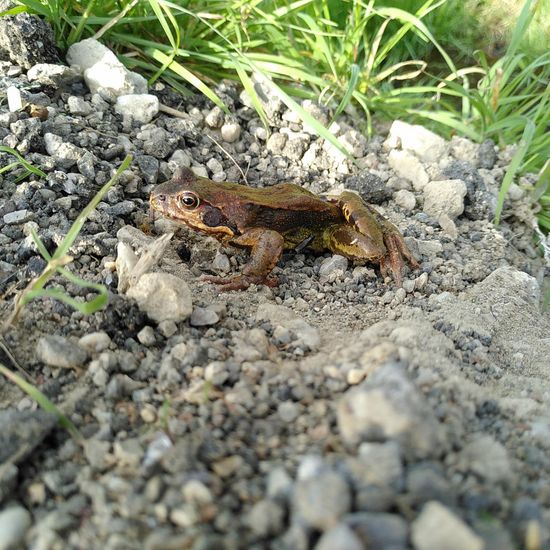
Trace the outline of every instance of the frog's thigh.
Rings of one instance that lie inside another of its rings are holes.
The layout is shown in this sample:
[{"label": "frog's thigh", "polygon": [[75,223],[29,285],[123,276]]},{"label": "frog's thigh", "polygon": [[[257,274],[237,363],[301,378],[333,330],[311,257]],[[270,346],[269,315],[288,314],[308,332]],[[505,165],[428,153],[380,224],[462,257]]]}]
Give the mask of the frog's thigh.
[{"label": "frog's thigh", "polygon": [[247,247],[251,247],[251,258],[242,271],[243,275],[256,276],[265,276],[269,274],[278,262],[283,252],[284,239],[282,235],[276,231],[259,228],[255,228],[233,239],[231,243],[238,246]]},{"label": "frog's thigh", "polygon": [[332,252],[343,255],[351,259],[357,260],[376,261],[382,258],[386,253],[386,249],[381,239],[376,240],[355,230],[352,226],[344,225],[336,226],[328,230],[327,239],[327,246]]}]

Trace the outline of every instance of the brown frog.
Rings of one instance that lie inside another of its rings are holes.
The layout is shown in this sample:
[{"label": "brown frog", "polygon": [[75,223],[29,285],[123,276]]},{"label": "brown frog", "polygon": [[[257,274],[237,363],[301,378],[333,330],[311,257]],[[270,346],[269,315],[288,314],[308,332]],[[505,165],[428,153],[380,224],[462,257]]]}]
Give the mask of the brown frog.
[{"label": "brown frog", "polygon": [[344,192],[335,199],[325,200],[297,185],[284,183],[261,189],[253,188],[234,183],[216,182],[196,175],[188,168],[179,168],[171,180],[156,187],[149,198],[152,208],[163,216],[214,236],[223,243],[252,249],[250,261],[244,267],[241,274],[230,277],[203,277],[220,285],[222,290],[246,289],[250,284],[277,285],[277,279],[270,274],[285,250],[307,246],[315,251],[329,250],[355,261],[379,264],[382,275],[391,274],[398,286],[402,286],[402,270],[406,261],[413,268],[419,268],[418,263],[406,245],[398,229],[353,192]]}]

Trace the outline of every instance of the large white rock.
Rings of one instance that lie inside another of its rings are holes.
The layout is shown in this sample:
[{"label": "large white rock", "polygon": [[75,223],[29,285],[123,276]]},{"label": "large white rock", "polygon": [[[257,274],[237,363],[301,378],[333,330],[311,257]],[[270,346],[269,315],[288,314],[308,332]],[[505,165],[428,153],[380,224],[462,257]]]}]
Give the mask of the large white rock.
[{"label": "large white rock", "polygon": [[143,94],[147,92],[147,83],[144,77],[127,69],[117,58],[113,52],[92,37],[69,46],[67,54],[67,62],[72,66],[78,66],[82,72],[87,85],[92,93],[99,93],[103,96],[112,99],[124,94]]},{"label": "large white rock", "polygon": [[399,148],[413,152],[419,159],[425,162],[433,162],[437,161],[446,155],[448,148],[448,144],[444,139],[427,129],[419,125],[413,125],[397,120],[391,126],[388,138],[385,143],[386,147],[393,149]]},{"label": "large white rock", "polygon": [[190,288],[185,281],[169,273],[158,273],[146,273],[140,277],[137,283],[128,290],[127,295],[137,301],[139,307],[149,318],[158,323],[165,321],[171,321],[178,322],[186,319],[192,314],[192,301]]}]

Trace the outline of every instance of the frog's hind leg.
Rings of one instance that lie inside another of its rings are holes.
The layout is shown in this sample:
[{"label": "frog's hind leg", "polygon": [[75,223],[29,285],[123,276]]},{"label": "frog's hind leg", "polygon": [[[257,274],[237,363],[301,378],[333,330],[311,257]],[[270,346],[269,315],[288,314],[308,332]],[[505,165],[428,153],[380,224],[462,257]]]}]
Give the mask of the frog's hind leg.
[{"label": "frog's hind leg", "polygon": [[[402,286],[402,273],[406,262],[414,269],[419,268],[419,264],[405,243],[403,237],[398,228],[354,193],[345,192],[340,195],[338,203],[346,219],[350,225],[337,228],[340,229],[348,228],[362,236],[367,238],[366,247],[361,243],[365,242],[358,238],[357,245],[366,249],[364,257],[359,258],[356,253],[351,256],[355,259],[364,259],[371,262],[379,263],[382,276],[391,275],[396,282],[397,286]],[[377,256],[376,251],[380,251]]]}]

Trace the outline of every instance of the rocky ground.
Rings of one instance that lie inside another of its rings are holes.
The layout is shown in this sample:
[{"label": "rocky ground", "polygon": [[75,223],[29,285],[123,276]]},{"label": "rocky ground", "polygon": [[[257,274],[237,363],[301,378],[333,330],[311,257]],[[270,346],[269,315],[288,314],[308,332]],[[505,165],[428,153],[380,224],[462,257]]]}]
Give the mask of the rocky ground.
[{"label": "rocky ground", "polygon": [[[492,226],[497,191],[512,153],[489,142],[478,145],[457,137],[448,142],[422,128],[396,123],[370,140],[345,116],[332,128],[355,160],[321,141],[264,86],[262,96],[272,126],[268,135],[246,97],[235,85],[223,84],[216,89],[233,114],[229,116],[200,97],[183,100],[159,84],[147,93],[144,81],[111,64],[124,78],[119,90],[107,89],[100,79],[108,70],[69,71],[57,65],[27,67],[0,63],[1,88],[17,87],[25,103],[47,108],[47,118],[0,106],[0,139],[48,174],[16,183],[17,170],[4,173],[0,198],[0,290],[4,296],[2,316],[7,318],[16,293],[45,266],[29,235],[34,227],[51,252],[91,197],[112,175],[128,152],[135,162],[92,214],[72,249],[72,270],[89,281],[105,283],[111,296],[108,307],[87,317],[54,300],[32,301],[3,340],[40,389],[66,412],[85,438],[82,446],[14,385],[0,379],[0,548],[196,549],[243,548],[304,549],[550,549],[550,446],[549,316],[541,309],[544,263],[535,245],[528,177],[512,187],[500,227]],[[238,272],[247,252],[221,248],[213,239],[150,217],[147,198],[154,185],[167,179],[179,164],[215,180],[242,181],[261,187],[289,180],[318,193],[354,189],[399,227],[422,267],[408,274],[401,289],[381,278],[375,266],[355,266],[339,256],[287,252],[275,271],[281,285],[224,293],[199,278],[200,274]],[[176,231],[158,265],[125,293],[114,267],[123,267],[166,231]],[[88,293],[58,278],[52,284],[87,299]],[[329,113],[307,101],[303,107],[325,124]],[[69,62],[87,65],[77,48],[68,55]],[[179,117],[159,109],[159,102],[181,112]],[[2,154],[2,167],[14,159]],[[5,353],[1,362],[14,368]]]}]

